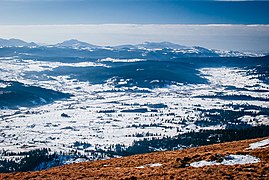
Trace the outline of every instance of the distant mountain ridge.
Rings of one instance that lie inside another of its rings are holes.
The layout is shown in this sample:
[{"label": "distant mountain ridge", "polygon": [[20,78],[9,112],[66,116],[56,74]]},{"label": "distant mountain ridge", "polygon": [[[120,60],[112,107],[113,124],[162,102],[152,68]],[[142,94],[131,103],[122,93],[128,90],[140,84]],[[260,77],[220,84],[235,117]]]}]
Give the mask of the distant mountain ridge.
[{"label": "distant mountain ridge", "polygon": [[136,45],[136,47],[142,48],[153,49],[163,49],[167,48],[172,49],[185,49],[189,48],[189,47],[173,43],[164,41],[165,42],[145,42],[141,44]]},{"label": "distant mountain ridge", "polygon": [[[143,42],[145,43],[135,45],[127,44],[128,45],[110,46],[105,46],[108,47],[120,49],[126,48],[131,49],[154,49],[163,49],[167,48],[172,49],[185,49],[189,47],[185,46],[169,42]],[[87,42],[80,41],[75,39],[70,39],[72,40],[68,40],[61,42],[63,43],[58,43],[52,46],[60,47],[64,47],[79,48],[104,48],[101,46],[99,46],[87,43]]]},{"label": "distant mountain ridge", "polygon": [[[169,42],[164,41],[162,42],[145,42],[141,44],[132,45],[132,44],[121,45],[113,46],[100,46],[81,41],[75,39],[71,39],[52,45],[43,45],[46,47],[65,48],[90,50],[91,49],[97,49],[120,50],[133,50],[156,51],[167,50],[175,53],[180,54],[184,57],[257,57],[266,56],[266,54],[246,52],[234,51],[228,50],[224,50],[208,49],[203,47],[197,46],[190,47]],[[32,42],[29,43],[19,39],[8,39],[10,40],[0,38],[0,47],[37,47],[42,46]]]},{"label": "distant mountain ridge", "polygon": [[38,46],[36,43],[32,42],[29,43],[19,39],[14,39],[14,38],[7,40],[9,39],[4,39],[0,38],[0,46],[13,46],[17,47],[22,46],[27,46],[29,47]]},{"label": "distant mountain ridge", "polygon": [[59,43],[53,46],[60,47],[64,47],[79,48],[95,48],[99,47],[99,46],[87,43],[87,42],[80,41],[75,39],[69,39],[71,40],[67,40],[61,43]]}]

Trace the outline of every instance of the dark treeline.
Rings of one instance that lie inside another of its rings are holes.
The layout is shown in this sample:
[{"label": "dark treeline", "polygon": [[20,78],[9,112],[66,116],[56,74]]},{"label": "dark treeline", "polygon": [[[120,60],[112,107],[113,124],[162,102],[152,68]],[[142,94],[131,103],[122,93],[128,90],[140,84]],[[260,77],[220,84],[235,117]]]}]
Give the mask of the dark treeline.
[{"label": "dark treeline", "polygon": [[[6,159],[4,160],[0,160],[0,172],[7,172],[26,171],[30,171],[43,162],[45,162],[52,161],[57,155],[54,153],[50,154],[50,149],[49,149],[43,148],[45,149],[38,149],[27,152],[17,153],[10,153],[5,151],[1,152],[1,156],[18,156],[17,158],[10,160]],[[19,156],[22,156],[22,158],[19,158]]]},{"label": "dark treeline", "polygon": [[[5,157],[3,156],[9,157],[11,158],[4,158],[0,160],[0,173],[15,172],[22,172],[40,170],[51,168],[56,166],[60,166],[66,164],[66,162],[78,159],[85,159],[85,161],[97,160],[98,159],[103,159],[107,157],[105,153],[101,153],[97,151],[88,152],[89,157],[85,155],[74,149],[68,152],[54,152],[49,148],[43,148],[41,149],[37,149],[26,152],[18,152],[18,153],[6,151],[4,150],[0,151],[0,156]],[[74,146],[81,145],[85,148],[86,148],[92,145],[82,142],[75,142]],[[87,151],[86,149],[85,152]]]},{"label": "dark treeline", "polygon": [[202,130],[198,132],[191,132],[183,134],[178,135],[174,137],[155,138],[149,139],[145,138],[140,141],[135,141],[132,146],[126,148],[125,146],[118,144],[116,145],[117,149],[113,152],[106,152],[112,155],[128,156],[130,155],[147,153],[156,151],[161,150],[173,150],[191,147],[196,147],[200,146],[213,144],[225,142],[235,141],[247,139],[257,138],[269,136],[269,126],[264,126],[260,126],[243,129],[235,129],[213,130]]}]

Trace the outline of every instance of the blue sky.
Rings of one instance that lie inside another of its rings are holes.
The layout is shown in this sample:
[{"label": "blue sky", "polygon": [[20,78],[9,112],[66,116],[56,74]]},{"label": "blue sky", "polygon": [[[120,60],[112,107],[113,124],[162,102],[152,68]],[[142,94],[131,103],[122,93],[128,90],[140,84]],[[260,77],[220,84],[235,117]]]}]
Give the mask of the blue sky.
[{"label": "blue sky", "polygon": [[159,0],[0,0],[0,38],[15,38],[42,43],[51,44],[70,39],[77,39],[99,45],[137,44],[146,41],[169,41],[180,44],[189,46],[196,45],[211,48],[224,49],[231,50],[269,51],[269,1],[215,1]]},{"label": "blue sky", "polygon": [[58,0],[54,1],[50,0],[2,0],[0,3],[0,24],[5,25],[16,24],[94,24],[108,24],[115,23],[119,24],[123,23],[128,24],[213,24],[269,24],[269,1],[221,1],[206,1],[160,0]]}]

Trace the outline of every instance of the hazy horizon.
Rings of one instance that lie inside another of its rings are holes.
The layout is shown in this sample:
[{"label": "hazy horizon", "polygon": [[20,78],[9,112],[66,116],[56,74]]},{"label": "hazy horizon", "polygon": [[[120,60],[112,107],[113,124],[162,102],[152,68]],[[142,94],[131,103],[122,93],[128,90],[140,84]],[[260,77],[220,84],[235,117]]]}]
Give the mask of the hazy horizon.
[{"label": "hazy horizon", "polygon": [[212,49],[269,52],[269,17],[269,1],[224,1],[202,0],[198,1],[176,0],[148,0],[146,1],[138,0],[39,0],[2,0],[0,3],[0,37],[5,38],[16,38],[40,43],[51,44],[70,39],[76,39],[90,43],[103,46],[129,44],[138,44],[147,41],[155,41],[153,42],[167,41],[188,46],[201,46]]},{"label": "hazy horizon", "polygon": [[33,42],[50,45],[51,44],[55,44],[66,40],[75,39],[97,45],[104,46],[110,46],[128,44],[139,44],[147,41],[156,42],[168,41],[174,43],[189,46],[201,46],[212,49],[231,50],[267,52],[269,51],[269,25],[242,25],[220,24],[195,25],[173,24],[88,24],[86,25],[21,25],[17,26],[13,25],[5,26],[0,26],[0,38],[8,39],[13,38],[21,39],[28,42]]}]

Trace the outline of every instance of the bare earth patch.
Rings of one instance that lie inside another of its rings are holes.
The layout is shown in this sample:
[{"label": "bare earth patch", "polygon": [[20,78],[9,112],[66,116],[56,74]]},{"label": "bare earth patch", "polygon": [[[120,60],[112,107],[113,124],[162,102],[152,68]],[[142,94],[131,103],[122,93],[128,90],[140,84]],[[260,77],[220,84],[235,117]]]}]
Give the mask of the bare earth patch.
[{"label": "bare earth patch", "polygon": [[[0,179],[269,179],[269,146],[264,146],[260,148],[249,148],[251,143],[258,142],[269,138],[261,138],[259,139],[247,140],[235,142],[224,143],[177,151],[158,152],[121,158],[117,158],[106,160],[90,162],[78,163],[53,168],[46,170],[33,172],[11,173],[0,174]],[[207,165],[200,167],[194,167],[190,164],[201,161],[214,162],[213,165]],[[232,161],[234,158],[237,164],[227,164],[227,161]],[[248,161],[249,158],[254,161]],[[245,163],[239,160],[242,159]]]}]

